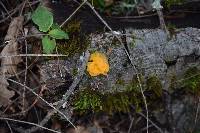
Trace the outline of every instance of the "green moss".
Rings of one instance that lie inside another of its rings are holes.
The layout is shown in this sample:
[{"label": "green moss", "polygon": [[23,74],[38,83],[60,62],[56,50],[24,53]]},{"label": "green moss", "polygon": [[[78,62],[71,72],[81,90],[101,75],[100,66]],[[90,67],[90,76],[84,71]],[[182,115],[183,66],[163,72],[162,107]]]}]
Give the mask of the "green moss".
[{"label": "green moss", "polygon": [[77,68],[73,68],[72,75],[75,76],[78,74],[78,69]]},{"label": "green moss", "polygon": [[80,92],[77,96],[74,101],[74,108],[77,112],[82,113],[80,114],[87,112],[85,111],[91,110],[96,112],[100,112],[98,111],[102,110],[102,105],[101,94],[98,92],[91,89],[84,89],[84,90]]},{"label": "green moss", "polygon": [[177,5],[182,4],[186,1],[184,0],[165,0],[164,3],[169,9],[172,5]]},{"label": "green moss", "polygon": [[117,92],[110,94],[111,93],[105,94],[101,94],[97,91],[86,89],[78,94],[77,98],[76,98],[73,103],[75,111],[81,114],[85,113],[90,110],[90,111],[92,110],[94,112],[106,112],[110,114],[114,113],[115,112],[129,112],[130,110],[130,106],[134,104],[138,112],[140,110],[140,106],[139,105],[141,104],[142,100],[139,100],[139,97],[133,93],[127,92],[128,91],[122,92]]},{"label": "green moss", "polygon": [[125,85],[125,81],[122,79],[122,75],[121,74],[117,74],[119,75],[116,77],[118,77],[116,81],[116,84],[119,85]]},{"label": "green moss", "polygon": [[134,48],[136,44],[136,36],[134,35],[132,35],[132,39],[133,39],[131,43],[130,44],[131,48]]},{"label": "green moss", "polygon": [[115,37],[112,39],[111,46],[116,47],[120,45],[120,43],[116,37]]},{"label": "green moss", "polygon": [[[138,77],[134,76],[131,82],[127,85],[126,86],[126,90],[130,92],[133,92],[137,94],[140,93],[139,83],[137,78]],[[144,84],[144,80],[142,76],[141,75],[139,76],[142,86]]]},{"label": "green moss", "polygon": [[76,111],[82,114],[87,112],[87,111],[91,110],[94,112],[100,112],[100,111],[109,113],[110,114],[114,113],[115,112],[129,112],[130,110],[130,106],[133,104],[136,110],[136,111],[140,111],[143,101],[141,98],[141,94],[138,88],[138,83],[134,80],[137,80],[134,78],[132,82],[126,86],[126,90],[122,92],[117,92],[103,94],[101,93],[96,90],[89,89],[85,89],[77,94],[75,100],[73,101],[73,105]]},{"label": "green moss", "polygon": [[161,97],[162,95],[162,86],[161,82],[159,78],[155,76],[152,76],[148,78],[146,82],[148,83],[146,83],[147,89],[148,90],[152,90],[157,97]]},{"label": "green moss", "polygon": [[69,39],[67,40],[62,40],[57,42],[57,45],[58,51],[60,54],[64,54],[70,56],[72,56],[77,53],[78,54],[82,54],[87,48],[89,44],[89,37],[84,36],[86,35],[81,34],[81,32],[80,28],[81,22],[79,21],[71,21],[68,25],[64,27],[64,28],[69,35]]},{"label": "green moss", "polygon": [[170,82],[170,86],[168,87],[172,90],[176,89],[177,83],[177,75],[176,77],[175,73],[174,73],[169,76]]},{"label": "green moss", "polygon": [[125,81],[123,79],[119,78],[116,82],[116,84],[121,85],[125,85]]},{"label": "green moss", "polygon": [[183,82],[184,87],[187,91],[192,93],[195,94],[200,95],[200,70],[196,67],[192,67],[190,68],[185,72],[184,77],[185,80]]},{"label": "green moss", "polygon": [[[122,82],[124,81],[120,81],[121,79],[117,82],[124,84],[124,85],[126,89],[123,91],[115,91],[111,93],[101,94],[103,93],[98,92],[98,90],[94,90],[89,87],[86,89],[77,93],[76,97],[73,102],[73,106],[74,106],[76,112],[81,113],[79,114],[87,113],[87,111],[100,112],[105,112],[111,114],[117,112],[122,112],[126,113],[130,111],[130,107],[134,107],[136,112],[137,111],[141,111],[143,106],[144,106],[143,99],[140,90],[138,81],[136,77],[135,76],[129,84],[126,84]],[[147,94],[154,94],[152,95],[156,97],[154,98],[148,98],[148,104],[150,104],[154,105],[155,101],[159,99],[159,103],[160,102],[160,98],[162,95],[162,86],[160,80],[155,76],[148,78],[146,84],[143,83],[145,83],[142,77],[140,75],[140,79],[142,83],[142,86],[146,91],[151,92]]]},{"label": "green moss", "polygon": [[76,32],[80,33],[80,29],[81,23],[80,21],[75,20],[70,22],[66,25],[68,26],[63,27],[65,28],[67,32],[71,33],[75,33]]}]

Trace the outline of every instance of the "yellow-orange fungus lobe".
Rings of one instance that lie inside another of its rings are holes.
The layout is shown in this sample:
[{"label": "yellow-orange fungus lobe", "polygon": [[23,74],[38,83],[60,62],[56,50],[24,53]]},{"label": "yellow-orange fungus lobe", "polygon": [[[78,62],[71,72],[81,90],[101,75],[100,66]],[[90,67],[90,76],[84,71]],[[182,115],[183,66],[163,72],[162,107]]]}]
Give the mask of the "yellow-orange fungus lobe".
[{"label": "yellow-orange fungus lobe", "polygon": [[108,60],[105,54],[96,51],[95,53],[94,51],[93,55],[92,53],[89,59],[89,61],[87,65],[87,70],[91,76],[97,76],[101,74],[106,75],[107,75],[107,74],[109,70],[109,65]]}]

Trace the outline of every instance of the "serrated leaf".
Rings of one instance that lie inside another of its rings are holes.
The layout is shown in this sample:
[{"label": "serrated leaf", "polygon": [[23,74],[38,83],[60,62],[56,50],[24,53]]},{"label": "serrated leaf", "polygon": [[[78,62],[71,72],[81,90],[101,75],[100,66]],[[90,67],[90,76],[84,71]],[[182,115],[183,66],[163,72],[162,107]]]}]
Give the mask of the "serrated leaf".
[{"label": "serrated leaf", "polygon": [[60,29],[54,29],[50,31],[49,34],[52,38],[59,39],[69,39],[68,34],[62,30]]},{"label": "serrated leaf", "polygon": [[52,53],[56,46],[56,42],[55,39],[53,39],[51,40],[48,36],[44,36],[46,37],[42,38],[43,52],[48,54]]},{"label": "serrated leaf", "polygon": [[39,30],[43,32],[47,32],[49,30],[53,23],[53,16],[51,12],[45,7],[41,6],[40,6],[33,12],[32,17],[32,19],[35,24],[39,26]]}]

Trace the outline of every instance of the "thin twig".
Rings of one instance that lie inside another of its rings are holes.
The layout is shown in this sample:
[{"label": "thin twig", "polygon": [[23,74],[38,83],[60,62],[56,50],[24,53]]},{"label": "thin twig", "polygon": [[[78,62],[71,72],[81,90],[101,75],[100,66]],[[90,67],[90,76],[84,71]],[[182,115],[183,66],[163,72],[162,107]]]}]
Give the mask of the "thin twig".
[{"label": "thin twig", "polygon": [[62,27],[73,17],[76,13],[87,1],[88,0],[84,0],[74,12],[59,26]]},{"label": "thin twig", "polygon": [[39,117],[38,112],[35,106],[33,108],[35,112],[37,119],[37,123],[41,122],[40,121]]},{"label": "thin twig", "polygon": [[[149,121],[160,133],[164,133],[164,131],[161,131],[163,130],[154,123],[154,122],[149,119]],[[145,118],[146,119],[147,119],[145,115],[143,113],[139,112],[138,114]]]},{"label": "thin twig", "polygon": [[131,133],[131,129],[133,125],[134,119],[132,116],[131,122],[129,126],[128,133]]},{"label": "thin twig", "polygon": [[20,11],[20,15],[18,16],[22,16],[23,11],[25,6],[27,2],[27,0],[26,0],[24,1],[23,2],[22,7]]},{"label": "thin twig", "polygon": [[10,18],[12,21],[12,18],[7,9],[2,2],[1,0],[0,3]]},{"label": "thin twig", "polygon": [[[55,114],[57,112],[54,110],[50,110],[45,117],[39,124],[41,126],[43,126],[50,120],[51,116]],[[23,132],[25,133],[29,133],[36,132],[37,131],[39,127],[37,126],[35,126],[29,129],[27,129]]]},{"label": "thin twig", "polygon": [[[57,56],[57,65],[60,75],[61,78],[63,78],[63,76],[60,63],[59,64],[60,60],[59,56]],[[57,45],[56,47],[56,54],[59,54],[58,51]]]},{"label": "thin twig", "polygon": [[9,56],[6,55],[2,56],[1,54],[0,58],[4,58],[17,57],[57,57],[58,56],[63,57],[67,57],[70,55],[58,54],[19,54],[17,55],[7,55]]},{"label": "thin twig", "polygon": [[85,52],[85,59],[80,70],[79,69],[79,74],[78,75],[74,80],[74,81],[71,86],[70,86],[68,91],[63,95],[62,103],[63,105],[66,101],[66,99],[67,101],[69,97],[74,91],[74,90],[82,78],[83,75],[86,68],[86,65],[89,59],[90,54],[88,50]]},{"label": "thin twig", "polygon": [[0,120],[4,120],[17,122],[20,123],[27,124],[31,125],[36,126],[43,129],[56,133],[61,133],[61,132],[53,130],[54,129],[51,129],[41,126],[37,124],[25,121],[18,120],[9,118],[1,117],[0,116]]},{"label": "thin twig", "polygon": [[[25,56],[26,54],[25,59],[25,66],[24,81],[24,85],[25,87],[26,86],[27,78],[28,63],[28,59],[27,54],[28,53],[27,40],[26,39],[24,40],[25,44]],[[23,86],[23,92],[22,99],[23,97],[22,101],[23,99],[22,106],[22,111],[24,111],[25,107],[25,103],[26,95],[25,97],[26,92],[26,88],[24,87]],[[24,6],[23,7],[25,6],[27,0],[24,2]],[[23,32],[22,31],[23,35],[28,34]],[[23,12],[22,10],[21,13]]]},{"label": "thin twig", "polygon": [[121,16],[123,17],[116,16],[118,17],[114,16],[110,16],[112,17],[108,16],[108,18],[121,19],[137,19],[150,17],[158,15],[156,14],[158,13],[154,13],[152,14],[146,15],[132,16]]},{"label": "thin twig", "polygon": [[196,125],[198,117],[199,111],[200,98],[198,98],[197,108],[195,116],[195,125]]},{"label": "thin twig", "polygon": [[7,124],[10,131],[10,133],[13,133],[13,131],[8,121],[9,120],[5,120]]},{"label": "thin twig", "polygon": [[[124,49],[126,54],[129,59],[129,62],[130,60],[132,66],[133,66],[134,71],[136,72],[136,76],[139,83],[139,87],[142,95],[145,106],[146,113],[147,119],[146,125],[147,127],[147,133],[148,133],[148,125],[149,127],[148,120],[149,115],[148,112],[148,108],[146,98],[144,94],[144,91],[142,87],[141,81],[139,76],[138,71],[136,67],[136,66],[132,60],[132,57],[131,59],[130,55],[121,39],[115,34],[113,35],[117,38],[121,45],[123,45]],[[86,2],[86,3],[92,10],[101,21],[112,33],[115,33],[112,29],[107,23],[99,14],[89,2]]]},{"label": "thin twig", "polygon": [[[0,24],[6,21],[6,20],[10,18],[10,16],[12,16],[21,9],[21,7],[23,3],[19,5],[14,9],[7,14],[8,16],[3,19],[0,20]],[[33,1],[30,5],[32,6],[39,3],[41,1],[39,0],[35,1]]]},{"label": "thin twig", "polygon": [[23,87],[24,87],[28,90],[32,92],[33,94],[39,98],[49,106],[52,108],[65,118],[76,130],[76,126],[68,119],[70,118],[67,118],[67,116],[55,107],[44,99],[30,88],[31,87],[25,86],[21,83],[11,79],[7,79],[7,80],[22,86]]},{"label": "thin twig", "polygon": [[[84,74],[85,68],[86,70],[86,65],[89,59],[89,55],[90,56],[88,49],[85,53],[85,57],[81,67],[79,70],[80,70],[77,75],[74,79],[73,83],[72,84],[69,88],[69,89],[65,94],[61,100],[57,102],[57,107],[58,109],[63,106],[63,104],[67,101],[69,97],[73,92],[76,87],[79,83],[82,78],[82,77]],[[50,110],[52,111],[49,111],[47,115],[45,117],[40,123],[40,125],[43,125],[47,123],[51,117],[56,111],[54,110]],[[37,131],[38,129],[37,127],[33,127],[25,131],[28,132],[29,132],[29,133]]]},{"label": "thin twig", "polygon": [[170,36],[170,34],[168,28],[166,26],[164,18],[163,13],[161,9],[156,9],[158,15],[161,28],[167,35],[168,39]]}]

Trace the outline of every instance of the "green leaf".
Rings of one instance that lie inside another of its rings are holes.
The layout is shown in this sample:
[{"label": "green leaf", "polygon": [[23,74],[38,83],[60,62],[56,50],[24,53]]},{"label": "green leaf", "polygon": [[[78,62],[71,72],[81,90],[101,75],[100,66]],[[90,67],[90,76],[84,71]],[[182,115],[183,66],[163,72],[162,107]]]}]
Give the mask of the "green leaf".
[{"label": "green leaf", "polygon": [[56,46],[56,42],[55,39],[52,39],[52,40],[47,36],[46,36],[42,38],[43,52],[48,54],[52,53]]},{"label": "green leaf", "polygon": [[49,34],[52,38],[59,39],[69,39],[68,34],[62,30],[60,29],[54,29],[50,31]]},{"label": "green leaf", "polygon": [[60,29],[61,31],[61,27],[56,23],[53,23],[51,27],[51,29]]},{"label": "green leaf", "polygon": [[105,7],[105,1],[103,0],[97,0],[99,4],[101,7]]},{"label": "green leaf", "polygon": [[51,12],[45,7],[41,6],[40,6],[33,12],[32,16],[32,20],[35,24],[39,26],[39,30],[43,32],[47,32],[49,30],[53,23],[53,16]]}]

